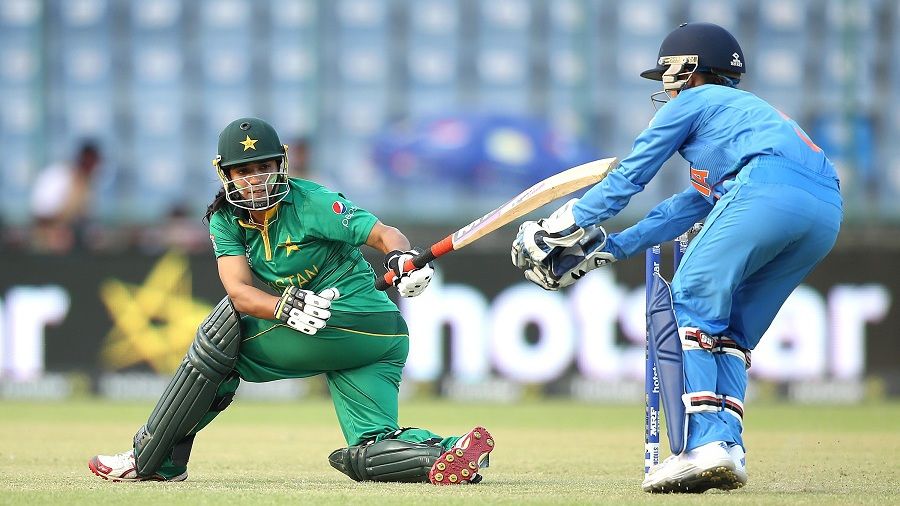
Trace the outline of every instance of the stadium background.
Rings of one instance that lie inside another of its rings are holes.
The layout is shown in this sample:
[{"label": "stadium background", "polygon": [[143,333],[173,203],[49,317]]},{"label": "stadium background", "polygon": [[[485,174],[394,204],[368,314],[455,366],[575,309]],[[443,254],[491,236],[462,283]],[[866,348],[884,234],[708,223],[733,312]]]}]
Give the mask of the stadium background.
[{"label": "stadium background", "polygon": [[[0,282],[0,398],[57,398],[89,393],[115,398],[155,398],[184,352],[200,319],[222,293],[199,217],[219,185],[210,164],[218,132],[229,120],[248,114],[271,120],[286,143],[310,145],[311,159],[301,174],[345,192],[354,202],[405,230],[415,244],[430,244],[551,172],[592,158],[623,154],[654,112],[647,96],[658,87],[637,74],[654,61],[660,40],[681,21],[713,21],[733,30],[745,49],[749,74],[743,85],[798,120],[839,166],[846,203],[845,225],[834,253],[791,299],[754,359],[752,394],[804,402],[852,402],[900,394],[900,345],[897,341],[900,246],[900,65],[900,6],[889,0],[614,1],[610,0],[273,0],[137,1],[115,0],[5,0],[0,5],[0,150],[4,157],[3,239]],[[401,302],[414,333],[405,393],[510,401],[537,395],[559,395],[606,402],[637,402],[642,396],[642,261],[623,262],[588,279],[577,291],[551,295],[521,283],[507,259],[512,227],[439,262],[439,281],[420,299]],[[72,249],[48,254],[31,247],[33,186],[44,166],[67,159],[85,138],[98,142],[105,159],[94,185],[93,207]],[[671,162],[610,228],[627,226],[658,201],[684,187],[685,163]],[[239,395],[294,398],[319,391],[315,380],[244,388]],[[484,363],[453,361],[460,346],[485,349]]]}]

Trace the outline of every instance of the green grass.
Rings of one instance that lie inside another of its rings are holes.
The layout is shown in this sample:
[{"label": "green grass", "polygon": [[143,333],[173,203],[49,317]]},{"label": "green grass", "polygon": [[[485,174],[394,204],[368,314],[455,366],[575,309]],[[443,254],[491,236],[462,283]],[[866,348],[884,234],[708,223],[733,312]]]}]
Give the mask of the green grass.
[{"label": "green grass", "polygon": [[343,442],[329,403],[318,399],[289,404],[235,403],[197,438],[190,467],[190,479],[182,483],[112,483],[98,479],[87,469],[87,458],[96,453],[112,453],[126,449],[136,428],[146,419],[152,405],[84,401],[49,404],[0,401],[0,504],[256,504],[433,504],[441,503],[508,504],[705,503],[768,504],[900,504],[900,404],[868,404],[856,407],[811,407],[749,403],[746,425],[750,482],[744,489],[729,493],[715,491],[699,496],[649,496],[640,490],[643,460],[643,414],[641,406],[602,406],[564,402],[537,402],[505,406],[470,405],[436,401],[405,402],[401,407],[401,424],[426,427],[443,434],[462,433],[476,423],[488,426],[498,443],[482,485],[439,488],[423,484],[357,484],[330,468],[325,457]]}]

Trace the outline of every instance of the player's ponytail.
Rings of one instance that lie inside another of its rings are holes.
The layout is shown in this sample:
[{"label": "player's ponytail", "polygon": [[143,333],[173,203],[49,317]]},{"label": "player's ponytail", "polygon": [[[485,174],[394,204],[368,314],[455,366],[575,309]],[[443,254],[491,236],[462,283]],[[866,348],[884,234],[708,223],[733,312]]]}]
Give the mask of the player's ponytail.
[{"label": "player's ponytail", "polygon": [[204,217],[204,221],[208,224],[210,221],[212,215],[224,206],[227,202],[224,188],[221,188],[214,198],[212,202],[208,207]]}]

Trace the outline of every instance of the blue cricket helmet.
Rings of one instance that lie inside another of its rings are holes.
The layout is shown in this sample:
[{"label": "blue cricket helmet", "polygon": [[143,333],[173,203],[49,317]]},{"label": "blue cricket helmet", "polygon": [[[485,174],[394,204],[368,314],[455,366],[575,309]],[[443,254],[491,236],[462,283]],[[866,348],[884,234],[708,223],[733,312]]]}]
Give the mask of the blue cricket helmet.
[{"label": "blue cricket helmet", "polygon": [[666,37],[661,44],[656,67],[644,71],[640,75],[645,78],[663,82],[663,76],[673,64],[695,64],[696,70],[710,72],[738,80],[747,71],[743,52],[735,37],[723,27],[712,23],[683,23]]}]

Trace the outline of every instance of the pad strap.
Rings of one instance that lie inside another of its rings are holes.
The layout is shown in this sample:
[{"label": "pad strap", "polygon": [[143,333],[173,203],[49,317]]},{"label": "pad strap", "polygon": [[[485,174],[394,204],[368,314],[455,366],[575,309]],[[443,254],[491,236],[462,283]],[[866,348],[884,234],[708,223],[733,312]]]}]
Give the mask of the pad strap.
[{"label": "pad strap", "polygon": [[678,329],[683,351],[694,350],[705,350],[715,354],[726,354],[734,356],[740,359],[744,362],[746,369],[749,369],[751,362],[751,351],[738,345],[734,340],[726,336],[711,336],[698,328],[690,327],[683,327]]},{"label": "pad strap", "polygon": [[[362,439],[358,446],[364,446],[372,444],[380,439],[381,440],[398,439],[400,435],[409,430],[421,430],[417,427],[402,427],[382,436],[381,435],[377,435]],[[421,442],[423,444],[433,445],[441,443],[441,438],[435,437]]]},{"label": "pad strap", "polygon": [[716,413],[723,411],[733,416],[742,424],[743,420],[744,407],[743,403],[739,398],[725,395],[720,395],[710,391],[701,391],[684,394],[683,397],[685,408],[687,414],[696,413]]},{"label": "pad strap", "polygon": [[743,425],[744,406],[743,403],[739,398],[728,396],[720,396],[723,411],[733,416]]},{"label": "pad strap", "polygon": [[685,407],[687,413],[714,413],[721,410],[721,402],[719,397],[715,392],[709,391],[702,391],[684,394],[682,397]]},{"label": "pad strap", "polygon": [[712,351],[717,346],[717,338],[708,334],[697,328],[691,327],[682,327],[678,329],[679,331],[679,336],[681,340],[682,349],[686,351],[700,349],[708,351]]},{"label": "pad strap", "polygon": [[749,369],[751,365],[751,351],[738,345],[735,341],[725,336],[719,336],[717,344],[712,350],[713,353],[720,354],[725,354],[737,357],[743,361],[746,369]]}]

